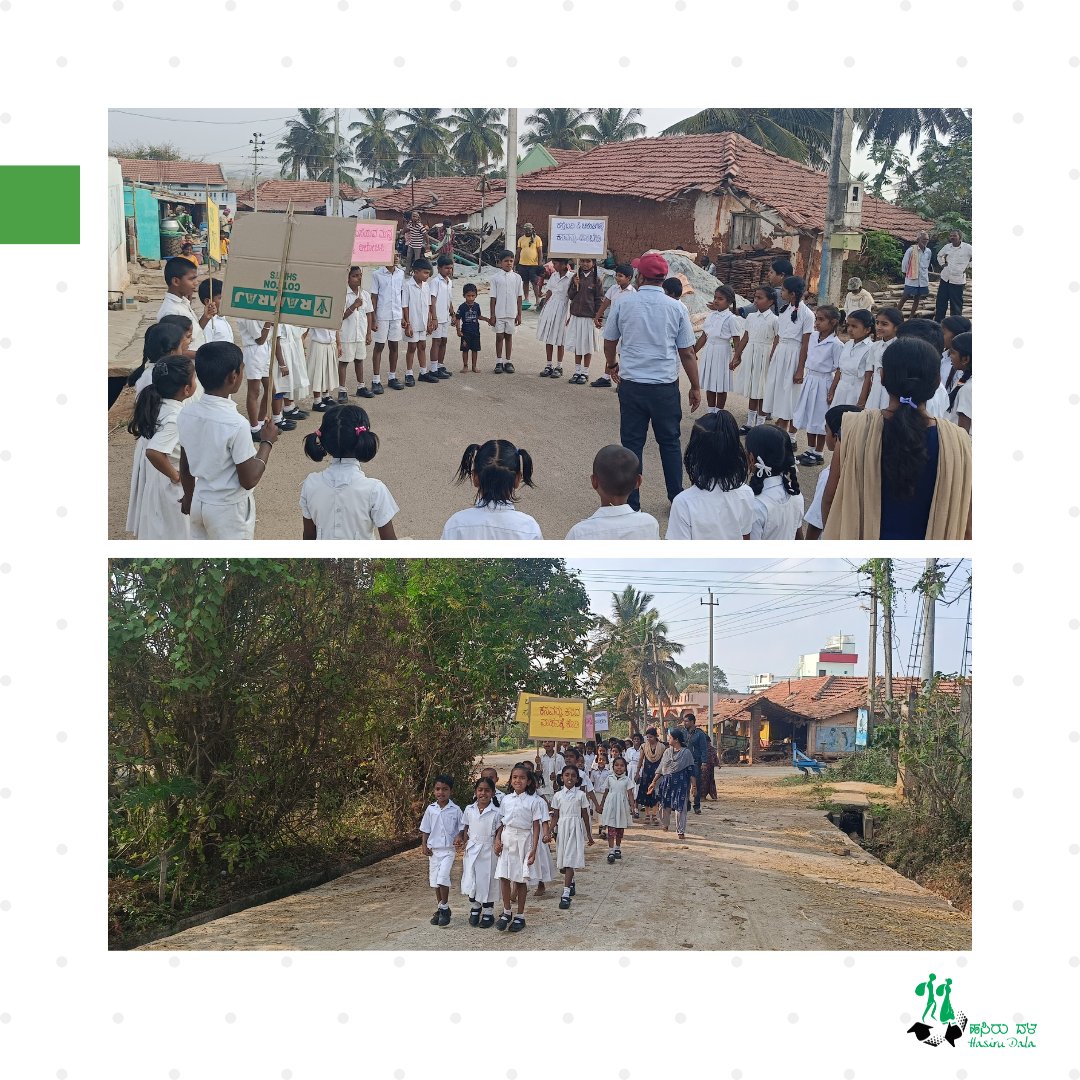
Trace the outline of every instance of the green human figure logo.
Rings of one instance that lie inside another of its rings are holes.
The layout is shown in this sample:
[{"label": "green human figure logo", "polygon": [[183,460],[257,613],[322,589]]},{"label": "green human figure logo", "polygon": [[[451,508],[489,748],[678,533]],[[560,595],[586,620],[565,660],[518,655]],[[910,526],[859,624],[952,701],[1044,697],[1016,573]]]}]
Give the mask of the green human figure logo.
[{"label": "green human figure logo", "polygon": [[[927,996],[927,1002],[922,1015],[922,1020],[926,1021],[928,1015],[933,1020],[937,1020],[937,1003],[935,999],[934,981],[937,974],[930,973],[927,980],[919,984],[915,989],[917,996]],[[947,994],[942,1008],[949,1007],[951,1017],[951,1007]],[[939,988],[938,993],[940,994],[944,988]],[[946,982],[951,985],[951,978]]]},{"label": "green human figure logo", "polygon": [[947,1023],[951,1021],[955,1018],[955,1013],[951,1004],[951,987],[952,979],[947,978],[944,985],[938,987],[936,991],[937,996],[943,998],[939,1012],[939,1018],[942,1023]]},{"label": "green human figure logo", "polygon": [[327,306],[325,300],[321,298],[317,311],[317,313],[324,316],[327,312]]}]

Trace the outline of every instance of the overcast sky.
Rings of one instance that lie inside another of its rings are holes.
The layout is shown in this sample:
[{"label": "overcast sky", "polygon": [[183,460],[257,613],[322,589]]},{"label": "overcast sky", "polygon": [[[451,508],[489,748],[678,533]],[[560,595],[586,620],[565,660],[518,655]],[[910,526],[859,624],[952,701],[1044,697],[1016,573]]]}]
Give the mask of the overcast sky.
[{"label": "overcast sky", "polygon": [[[269,152],[284,135],[286,121],[296,115],[295,109],[269,107],[261,109],[161,109],[133,107],[109,110],[109,146],[134,142],[151,143],[171,142],[185,155],[220,164],[228,173],[250,168],[251,161],[249,141],[255,131],[261,132]],[[697,112],[700,108],[681,109],[643,109],[641,121],[645,124],[648,135],[658,135],[665,128]],[[359,118],[358,109],[342,109],[341,132],[348,135],[348,124]],[[862,153],[855,151],[853,155],[853,172],[869,171],[870,163]],[[524,107],[519,110],[520,126],[524,130],[524,119],[534,108]],[[277,152],[267,154],[275,175]]]},{"label": "overcast sky", "polygon": [[[854,673],[865,676],[869,631],[868,599],[856,594],[866,588],[866,579],[854,573],[855,562],[841,559],[747,560],[583,560],[567,559],[568,566],[578,571],[588,590],[593,613],[611,617],[611,596],[629,585],[655,596],[653,604],[669,627],[669,636],[685,646],[679,662],[689,664],[708,659],[708,607],[702,603],[711,585],[719,605],[714,610],[714,663],[726,672],[731,687],[744,690],[752,675],[769,672],[778,677],[794,673],[801,655],[819,650],[829,637],[843,632],[854,636],[859,660]],[[942,560],[949,582],[937,610],[935,668],[949,673],[960,670],[969,596],[963,595],[970,571],[969,560]],[[918,597],[909,590],[923,572],[924,560],[894,560],[898,590],[895,620],[894,674],[906,676]],[[878,672],[883,668],[879,647]]]}]

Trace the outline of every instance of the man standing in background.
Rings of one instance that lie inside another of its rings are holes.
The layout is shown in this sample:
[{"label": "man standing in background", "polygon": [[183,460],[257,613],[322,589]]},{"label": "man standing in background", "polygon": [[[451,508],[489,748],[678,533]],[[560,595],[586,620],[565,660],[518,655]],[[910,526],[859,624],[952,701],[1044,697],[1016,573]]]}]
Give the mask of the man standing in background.
[{"label": "man standing in background", "polygon": [[536,233],[532,223],[525,223],[523,230],[524,234],[517,241],[517,271],[523,282],[523,306],[528,307],[530,288],[531,284],[536,292],[535,285],[543,253],[543,241]]}]

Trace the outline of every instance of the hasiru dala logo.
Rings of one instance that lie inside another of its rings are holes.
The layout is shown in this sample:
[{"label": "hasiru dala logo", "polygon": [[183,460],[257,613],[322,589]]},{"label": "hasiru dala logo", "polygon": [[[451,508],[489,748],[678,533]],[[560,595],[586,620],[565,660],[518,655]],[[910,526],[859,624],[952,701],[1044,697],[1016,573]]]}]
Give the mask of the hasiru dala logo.
[{"label": "hasiru dala logo", "polygon": [[927,1045],[937,1047],[944,1041],[955,1047],[957,1040],[962,1037],[969,1021],[964,1011],[955,1008],[952,1001],[952,978],[947,978],[936,985],[937,975],[931,972],[925,981],[919,983],[915,989],[915,994],[926,1001],[921,1018],[909,1027],[908,1033],[914,1034],[919,1041]]}]

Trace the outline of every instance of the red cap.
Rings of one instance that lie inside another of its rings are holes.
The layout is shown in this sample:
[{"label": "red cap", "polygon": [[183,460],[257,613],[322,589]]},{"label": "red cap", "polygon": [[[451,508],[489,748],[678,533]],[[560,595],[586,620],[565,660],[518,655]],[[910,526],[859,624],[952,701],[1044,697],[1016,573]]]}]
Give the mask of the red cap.
[{"label": "red cap", "polygon": [[667,277],[669,270],[669,266],[666,260],[659,253],[647,253],[632,262],[633,268],[637,270],[641,277],[648,278]]}]

